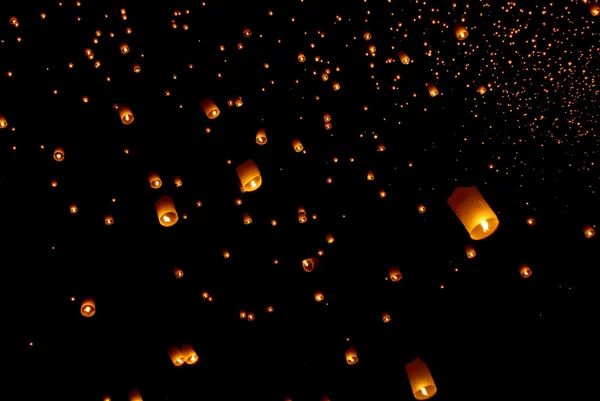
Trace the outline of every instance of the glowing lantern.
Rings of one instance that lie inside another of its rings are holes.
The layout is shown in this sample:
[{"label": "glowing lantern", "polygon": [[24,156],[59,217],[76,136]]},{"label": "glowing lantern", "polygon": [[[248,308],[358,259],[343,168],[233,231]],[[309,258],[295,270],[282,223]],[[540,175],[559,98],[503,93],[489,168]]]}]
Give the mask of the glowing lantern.
[{"label": "glowing lantern", "polygon": [[418,204],[417,207],[418,210],[421,214],[426,212],[426,207],[424,205],[420,204]]},{"label": "glowing lantern", "polygon": [[242,202],[241,198],[236,198],[235,200],[235,204],[238,206],[242,204]]},{"label": "glowing lantern", "polygon": [[323,113],[323,118],[324,122],[329,122],[331,121],[331,117],[330,114],[326,113]]},{"label": "glowing lantern", "polygon": [[377,152],[378,150],[378,152],[382,152],[385,151],[385,146],[382,144],[378,144]]},{"label": "glowing lantern", "polygon": [[594,228],[590,225],[584,225],[583,227],[583,231],[586,238],[590,238],[594,237],[595,233],[595,232]]},{"label": "glowing lantern", "polygon": [[291,143],[293,147],[296,152],[300,152],[304,149],[302,144],[299,139],[295,138],[291,141]]},{"label": "glowing lantern", "polygon": [[439,93],[439,92],[435,85],[431,83],[427,83],[427,88],[429,93],[431,97],[436,97]]},{"label": "glowing lantern", "polygon": [[302,63],[306,61],[306,58],[303,53],[298,53],[298,60],[301,64]]},{"label": "glowing lantern", "polygon": [[250,37],[252,34],[251,30],[247,27],[243,29],[243,36],[246,37]]},{"label": "glowing lantern", "polygon": [[322,292],[318,290],[314,292],[314,297],[316,301],[316,302],[320,302],[324,300],[324,296]]},{"label": "glowing lantern", "polygon": [[427,366],[420,358],[417,358],[404,366],[413,392],[414,397],[418,400],[426,400],[432,397],[436,394],[437,390],[435,383]]},{"label": "glowing lantern", "polygon": [[225,248],[222,252],[223,257],[226,259],[230,258],[230,254],[228,250],[226,249]]},{"label": "glowing lantern", "polygon": [[270,313],[274,312],[274,307],[270,305],[266,307],[266,309],[268,313]]},{"label": "glowing lantern", "polygon": [[489,206],[475,185],[470,187],[458,187],[448,199],[447,202],[456,215],[462,223],[472,239],[477,240],[484,239],[493,234],[499,226],[499,221],[495,213]]},{"label": "glowing lantern", "polygon": [[535,219],[532,217],[528,217],[526,221],[528,226],[534,226],[536,223]]},{"label": "glowing lantern", "polygon": [[297,213],[298,221],[301,223],[305,223],[307,220],[306,212],[304,208],[301,205],[298,209]]},{"label": "glowing lantern", "polygon": [[80,313],[85,317],[92,317],[96,312],[95,300],[92,298],[87,297],[83,301],[80,309]]},{"label": "glowing lantern", "polygon": [[339,90],[341,86],[340,85],[337,81],[333,80],[332,82],[332,86],[334,90],[335,91]]},{"label": "glowing lantern", "polygon": [[182,344],[181,348],[181,352],[187,364],[194,364],[198,362],[199,358],[197,354],[190,344]]},{"label": "glowing lantern", "polygon": [[350,365],[355,365],[358,361],[357,351],[355,347],[351,346],[346,350],[345,355],[346,362]]},{"label": "glowing lantern", "polygon": [[150,172],[148,175],[148,180],[150,184],[151,188],[156,189],[160,188],[162,185],[162,181],[158,173],[154,172]]},{"label": "glowing lantern", "polygon": [[179,279],[183,277],[184,273],[182,269],[178,267],[175,267],[173,270],[174,274],[177,279]]},{"label": "glowing lantern", "polygon": [[383,312],[382,315],[382,319],[384,323],[389,323],[391,321],[391,317],[388,312]]},{"label": "glowing lantern", "polygon": [[263,145],[267,143],[267,138],[266,133],[264,128],[260,128],[257,133],[256,136],[256,143],[260,145]]},{"label": "glowing lantern", "polygon": [[252,220],[248,213],[245,212],[243,215],[243,221],[245,225],[248,225],[252,223]]},{"label": "glowing lantern", "polygon": [[379,192],[379,196],[382,198],[385,198],[387,194],[386,193],[382,188]]},{"label": "glowing lantern", "polygon": [[175,176],[174,178],[174,182],[176,187],[181,187],[182,185],[182,181],[180,177],[179,176]]},{"label": "glowing lantern", "polygon": [[372,45],[369,45],[369,52],[373,55],[375,55],[376,51],[376,46],[374,44],[370,44]]},{"label": "glowing lantern", "polygon": [[462,25],[458,24],[454,27],[454,31],[456,36],[459,41],[466,39],[468,35],[468,32]]},{"label": "glowing lantern", "polygon": [[114,224],[114,219],[112,215],[110,214],[106,214],[104,218],[105,223],[108,227],[109,226]]},{"label": "glowing lantern", "polygon": [[236,172],[238,176],[241,192],[251,192],[256,190],[262,185],[262,180],[259,169],[256,165],[252,160],[248,160],[236,168]]},{"label": "glowing lantern", "polygon": [[240,107],[244,104],[243,103],[241,96],[238,96],[234,98],[234,103],[236,107]]},{"label": "glowing lantern", "polygon": [[367,174],[367,180],[369,180],[370,181],[375,179],[374,173],[370,170],[369,170]]},{"label": "glowing lantern", "polygon": [[141,71],[141,65],[140,67],[139,63],[135,62],[133,64],[133,69],[134,73],[140,73]]},{"label": "glowing lantern", "polygon": [[132,401],[143,401],[143,400],[138,390],[136,389],[132,389],[134,390],[129,391],[128,396],[129,394],[129,400]]},{"label": "glowing lantern", "polygon": [[398,54],[398,56],[402,64],[407,65],[410,63],[410,59],[408,55],[403,51],[400,51]]},{"label": "glowing lantern", "polygon": [[64,156],[65,156],[64,152],[64,148],[60,146],[58,146],[54,151],[53,156],[54,160],[58,162],[60,162],[64,160]]},{"label": "glowing lantern", "polygon": [[326,130],[330,130],[332,128],[332,124],[330,123],[325,123],[324,126]]},{"label": "glowing lantern", "polygon": [[247,316],[245,311],[244,310],[240,310],[239,315],[239,316],[241,319],[245,319]]},{"label": "glowing lantern", "polygon": [[326,241],[330,244],[334,242],[334,238],[331,233],[327,233],[329,234],[326,234]]},{"label": "glowing lantern", "polygon": [[401,280],[402,279],[402,275],[398,266],[391,266],[388,271],[389,278],[390,278],[392,282],[397,282]]},{"label": "glowing lantern", "polygon": [[532,275],[532,271],[528,265],[527,264],[523,264],[519,266],[519,272],[523,278],[528,278]]},{"label": "glowing lantern", "polygon": [[183,365],[185,363],[185,359],[184,356],[177,346],[173,345],[172,345],[168,347],[168,353],[170,358],[174,365],[178,367]]},{"label": "glowing lantern", "polygon": [[474,247],[471,245],[465,245],[464,249],[466,254],[469,259],[473,258],[477,255],[476,254]]},{"label": "glowing lantern", "polygon": [[119,115],[123,124],[125,125],[129,125],[130,124],[134,121],[134,117],[129,107],[125,105],[119,105],[118,108]]},{"label": "glowing lantern", "polygon": [[130,50],[129,46],[125,43],[122,43],[120,46],[121,53],[124,54],[128,54]]},{"label": "glowing lantern", "polygon": [[248,321],[254,321],[255,319],[255,315],[252,313],[248,313],[247,318]]},{"label": "glowing lantern", "polygon": [[77,208],[76,204],[72,204],[69,209],[72,214],[76,214],[78,212],[78,208]]},{"label": "glowing lantern", "polygon": [[178,215],[173,201],[171,198],[164,194],[160,199],[155,202],[155,207],[160,224],[165,227],[170,227],[177,223],[178,219]]},{"label": "glowing lantern", "polygon": [[599,15],[600,15],[600,5],[596,3],[591,3],[589,6],[589,10],[592,16],[595,17]]},{"label": "glowing lantern", "polygon": [[486,89],[485,86],[481,85],[479,85],[477,91],[478,93],[482,95],[486,93]]},{"label": "glowing lantern", "polygon": [[364,40],[368,41],[369,40],[373,37],[372,36],[368,31],[366,32],[364,32],[363,36]]},{"label": "glowing lantern", "polygon": [[3,129],[7,127],[8,125],[8,123],[4,115],[0,114],[0,129]]},{"label": "glowing lantern", "polygon": [[219,116],[220,112],[220,111],[212,99],[208,98],[201,101],[201,107],[209,119],[214,119]]},{"label": "glowing lantern", "polygon": [[329,75],[325,72],[323,72],[321,76],[323,82],[324,80],[324,82],[327,81],[329,79]]},{"label": "glowing lantern", "polygon": [[304,259],[302,262],[302,266],[304,271],[307,272],[312,272],[318,265],[318,260],[317,256],[312,258]]}]

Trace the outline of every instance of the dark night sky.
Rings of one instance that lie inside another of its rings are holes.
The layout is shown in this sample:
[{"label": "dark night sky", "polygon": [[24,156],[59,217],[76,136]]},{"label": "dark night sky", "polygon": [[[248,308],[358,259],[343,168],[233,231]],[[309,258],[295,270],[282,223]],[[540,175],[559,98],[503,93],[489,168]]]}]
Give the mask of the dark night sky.
[{"label": "dark night sky", "polygon": [[[5,5],[0,13],[0,112],[8,123],[0,132],[0,205],[2,209],[2,306],[7,392],[20,399],[103,400],[126,401],[130,390],[138,388],[144,401],[239,400],[398,400],[414,400],[404,366],[419,356],[428,366],[438,389],[435,400],[502,398],[530,400],[558,396],[568,399],[589,395],[596,367],[597,344],[592,340],[596,298],[593,278],[599,254],[598,237],[586,238],[582,227],[600,222],[598,188],[598,21],[581,1],[525,2],[372,1],[256,1],[241,5],[233,1],[102,2],[71,1]],[[477,186],[501,222],[496,233],[474,242],[446,202],[458,186]],[[235,168],[250,158],[258,165],[264,182],[257,191],[241,194]],[[153,203],[165,194],[174,200],[180,220],[170,228],[160,226]],[[196,365],[173,366],[167,351],[169,345],[191,344],[201,359]],[[212,97],[222,114],[210,121],[199,104]],[[79,313],[85,297],[95,298],[97,313],[88,319]],[[129,106],[135,122],[123,125],[113,104]],[[322,249],[319,267],[307,274],[300,261],[315,256]],[[351,344],[357,348],[359,364],[348,366],[343,354]],[[386,279],[389,266],[398,265],[404,278],[395,284]],[[152,170],[161,176],[163,187],[152,190],[147,177]],[[269,141],[262,147],[254,142],[257,129],[265,128]],[[460,22],[470,35],[458,42],[452,28]],[[520,264],[528,264],[534,274],[526,280],[518,273]],[[294,153],[291,139],[300,139],[307,153]],[[310,221],[300,225],[296,211],[304,206]],[[64,162],[52,159],[55,147],[64,147]],[[441,95],[430,97],[425,84],[434,82]],[[463,247],[474,245],[477,256],[468,260]],[[324,130],[323,113],[331,114],[332,130]],[[399,62],[400,49],[412,58],[408,66]],[[244,100],[240,108],[226,104],[238,95]],[[240,309],[255,316],[254,322],[239,318]],[[326,301],[316,303],[314,291],[322,290]],[[106,213],[113,214],[114,225],[103,224]],[[174,278],[174,266],[185,271],[181,279]],[[249,213],[253,224],[243,225],[243,213]],[[128,55],[120,53],[121,42],[131,47]],[[390,313],[391,323],[382,322],[383,311]],[[330,69],[328,82],[321,79],[323,70]],[[328,232],[336,239],[331,245],[324,239]],[[94,60],[87,60],[86,49],[93,49]],[[306,55],[306,62],[298,63],[298,51]]]}]

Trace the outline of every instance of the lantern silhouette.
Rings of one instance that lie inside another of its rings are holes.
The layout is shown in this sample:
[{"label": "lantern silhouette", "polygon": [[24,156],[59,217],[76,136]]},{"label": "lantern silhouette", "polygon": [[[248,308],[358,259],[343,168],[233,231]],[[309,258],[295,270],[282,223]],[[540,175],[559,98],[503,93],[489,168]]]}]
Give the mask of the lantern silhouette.
[{"label": "lantern silhouette", "polygon": [[114,219],[112,215],[113,214],[106,214],[104,218],[104,221],[107,226],[113,225],[114,223]]},{"label": "lantern silhouette", "polygon": [[530,226],[534,226],[536,223],[535,219],[532,217],[528,217],[526,221],[527,225]]},{"label": "lantern silhouette", "polygon": [[256,143],[260,145],[263,145],[267,143],[267,136],[264,128],[260,128],[257,133],[256,136]]},{"label": "lantern silhouette", "polygon": [[388,312],[383,312],[382,315],[382,319],[384,323],[389,323],[391,321],[391,317]]},{"label": "lantern silhouette", "polygon": [[168,353],[171,360],[174,365],[178,367],[183,365],[185,363],[185,359],[184,356],[177,346],[173,345],[172,345],[168,347]]},{"label": "lantern silhouette", "polygon": [[134,390],[129,391],[128,395],[130,401],[143,401],[143,400],[138,390],[136,389],[132,389]]},{"label": "lantern silhouette", "polygon": [[355,347],[351,346],[346,350],[345,354],[345,358],[348,365],[353,365],[357,363],[358,361],[357,351]]},{"label": "lantern silhouette", "polygon": [[202,100],[200,104],[204,112],[209,119],[214,119],[218,117],[220,113],[220,111],[212,99],[208,98],[203,100]]},{"label": "lantern silhouette", "polygon": [[291,143],[293,147],[296,152],[300,152],[304,149],[302,144],[299,139],[295,138],[291,141]]},{"label": "lantern silhouette", "polygon": [[65,156],[64,149],[63,147],[59,146],[54,150],[53,156],[54,160],[58,162],[59,162],[63,161]]},{"label": "lantern silhouette", "polygon": [[519,271],[520,275],[524,278],[528,278],[532,275],[532,271],[528,265],[527,264],[523,264],[519,266]]},{"label": "lantern silhouette", "polygon": [[410,59],[408,55],[403,51],[400,51],[398,54],[400,60],[402,64],[407,65],[410,63]]},{"label": "lantern silhouette", "polygon": [[462,25],[458,24],[454,27],[454,30],[456,37],[459,41],[466,39],[468,36],[468,32]]},{"label": "lantern silhouette", "polygon": [[298,60],[301,64],[302,63],[306,61],[306,58],[303,53],[298,53]]},{"label": "lantern silhouette", "polygon": [[186,365],[187,364],[195,364],[199,359],[198,355],[190,344],[182,344],[181,348],[181,352],[185,360]]},{"label": "lantern silhouette", "polygon": [[439,92],[435,85],[431,83],[427,83],[427,88],[429,93],[431,97],[436,97],[439,93]]},{"label": "lantern silhouette", "polygon": [[162,226],[166,227],[170,227],[177,223],[178,219],[178,215],[173,201],[171,198],[164,194],[160,199],[155,202],[155,207],[157,214],[159,222]]},{"label": "lantern silhouette", "polygon": [[95,315],[96,311],[96,307],[95,300],[92,298],[88,297],[83,300],[81,305],[80,312],[84,317],[91,317]]},{"label": "lantern silhouette", "polygon": [[0,129],[3,129],[7,127],[8,125],[8,123],[4,115],[0,114]]},{"label": "lantern silhouette", "polygon": [[591,3],[589,6],[589,10],[592,16],[596,17],[596,16],[600,15],[600,5],[597,3]]},{"label": "lantern silhouette", "polygon": [[124,54],[128,54],[130,50],[129,46],[125,43],[122,43],[120,46],[121,53]]},{"label": "lantern silhouette", "polygon": [[318,265],[318,260],[317,256],[312,258],[304,259],[302,262],[302,266],[304,271],[307,272],[312,272]]},{"label": "lantern silhouette", "polygon": [[477,240],[485,239],[494,233],[499,225],[499,220],[494,212],[487,203],[475,185],[470,187],[458,187],[447,200],[448,204],[462,223],[472,239]]},{"label": "lantern silhouette", "polygon": [[332,82],[332,86],[334,90],[334,91],[338,91],[341,87],[339,83],[337,81],[333,80]]},{"label": "lantern silhouette", "polygon": [[367,180],[369,180],[370,181],[375,179],[374,173],[370,170],[369,170],[367,174]]},{"label": "lantern silhouette", "polygon": [[594,237],[595,233],[595,232],[594,228],[590,225],[587,225],[587,224],[583,226],[583,231],[586,238],[590,238]]},{"label": "lantern silhouette", "polygon": [[420,204],[417,205],[417,210],[422,214],[426,212],[426,207],[424,205]]},{"label": "lantern silhouette", "polygon": [[471,245],[465,245],[464,249],[466,254],[469,259],[473,258],[476,256],[476,252],[473,246]]},{"label": "lantern silhouette", "polygon": [[405,367],[414,397],[418,400],[426,400],[432,397],[436,394],[437,390],[435,383],[427,366],[420,358],[416,358],[415,360],[405,365]]},{"label": "lantern silhouette", "polygon": [[477,91],[478,93],[482,95],[486,93],[487,90],[486,90],[485,86],[481,85],[479,85]]},{"label": "lantern silhouette", "polygon": [[179,279],[183,277],[184,273],[182,269],[178,267],[175,267],[173,270],[174,274],[177,279]]},{"label": "lantern silhouette", "polygon": [[162,185],[162,181],[160,177],[157,173],[153,171],[148,174],[148,180],[150,184],[151,188],[156,189],[160,188]]},{"label": "lantern silhouette", "polygon": [[326,234],[326,241],[330,244],[332,244],[334,242],[334,238],[331,233],[327,233],[329,234]]},{"label": "lantern silhouette", "polygon": [[134,117],[131,110],[128,106],[124,105],[119,105],[118,108],[119,115],[121,120],[124,125],[128,125],[132,123],[134,121]]},{"label": "lantern silhouette", "polygon": [[240,188],[241,192],[251,192],[256,190],[260,187],[262,183],[262,179],[259,170],[257,166],[252,160],[248,160],[236,168],[236,172],[238,176]]},{"label": "lantern silhouette", "polygon": [[314,293],[315,300],[318,302],[320,302],[324,300],[324,296],[322,292],[318,290]]},{"label": "lantern silhouette", "polygon": [[390,278],[392,282],[397,282],[401,280],[402,279],[402,275],[398,266],[391,266],[388,270],[389,278]]},{"label": "lantern silhouette", "polygon": [[245,225],[248,225],[252,223],[252,220],[249,214],[245,212],[243,215],[243,221]]}]

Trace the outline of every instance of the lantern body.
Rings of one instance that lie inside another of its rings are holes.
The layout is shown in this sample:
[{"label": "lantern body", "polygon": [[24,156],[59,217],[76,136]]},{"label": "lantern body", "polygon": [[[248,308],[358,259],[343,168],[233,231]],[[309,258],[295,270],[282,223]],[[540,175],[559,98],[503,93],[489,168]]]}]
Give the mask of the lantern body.
[{"label": "lantern body", "polygon": [[382,319],[384,323],[387,323],[391,321],[391,317],[388,312],[383,312],[382,315]]},{"label": "lantern body", "polygon": [[364,40],[368,41],[369,40],[373,37],[372,36],[369,32],[364,32],[363,36]]},{"label": "lantern body", "polygon": [[487,90],[486,90],[485,86],[481,85],[479,85],[477,90],[479,94],[483,95],[484,94],[485,94]]},{"label": "lantern body", "polygon": [[92,317],[96,313],[95,300],[92,298],[88,297],[83,300],[82,303],[80,310],[81,314],[85,317]]},{"label": "lantern body", "polygon": [[329,122],[331,121],[331,117],[329,113],[324,113],[323,116],[324,122]]},{"label": "lantern body", "polygon": [[369,180],[370,181],[375,179],[374,173],[370,170],[369,170],[367,174],[367,180]]},{"label": "lantern body", "polygon": [[534,226],[536,223],[535,219],[532,217],[528,217],[526,221],[528,226]]},{"label": "lantern body", "polygon": [[333,243],[334,242],[334,238],[331,233],[329,233],[326,235],[326,239],[329,244]]},{"label": "lantern body", "polygon": [[234,103],[236,107],[240,107],[244,104],[243,103],[241,96],[237,96],[234,100]]},{"label": "lantern body", "polygon": [[427,365],[419,358],[418,358],[405,365],[405,367],[414,397],[418,400],[426,400],[436,395],[437,389]]},{"label": "lantern body", "polygon": [[220,111],[212,99],[208,98],[201,101],[201,107],[209,119],[214,119],[218,117],[220,113]]},{"label": "lantern body", "polygon": [[403,51],[400,51],[398,55],[400,60],[402,64],[407,65],[410,63],[410,59],[407,54]]},{"label": "lantern body", "polygon": [[6,128],[8,125],[8,123],[4,115],[0,114],[0,129]]},{"label": "lantern body", "polygon": [[183,277],[184,273],[182,269],[178,267],[175,267],[173,271],[176,278],[179,279]]},{"label": "lantern body", "polygon": [[223,257],[226,259],[228,259],[230,256],[230,254],[228,250],[226,249],[225,248],[222,252]]},{"label": "lantern body", "polygon": [[240,181],[240,188],[242,192],[250,192],[254,191],[260,187],[262,183],[262,179],[259,170],[257,166],[252,160],[248,160],[236,168],[236,172]]},{"label": "lantern body", "polygon": [[307,272],[311,272],[317,267],[318,263],[318,258],[314,257],[312,258],[304,259],[302,262],[302,266],[304,271]]},{"label": "lantern body", "polygon": [[334,91],[338,91],[339,90],[341,86],[340,85],[337,81],[333,80],[332,82],[332,86],[334,90]]},{"label": "lantern body", "polygon": [[489,206],[475,185],[470,187],[458,187],[448,199],[447,202],[456,215],[462,223],[472,239],[477,240],[484,239],[493,234],[499,226],[499,221],[495,213]]},{"label": "lantern body", "polygon": [[58,146],[55,150],[53,154],[54,161],[61,162],[63,161],[65,156],[64,152],[64,148],[62,146]]},{"label": "lantern body", "polygon": [[114,224],[114,219],[112,215],[113,214],[106,214],[104,220],[106,225],[109,226],[113,224]]},{"label": "lantern body", "polygon": [[426,207],[424,205],[420,204],[418,204],[417,207],[418,210],[421,214],[426,212]]},{"label": "lantern body", "polygon": [[402,275],[398,266],[391,266],[388,271],[389,276],[392,282],[396,282],[401,280],[402,279]]},{"label": "lantern body", "polygon": [[182,353],[186,363],[189,364],[194,364],[198,362],[199,358],[197,354],[190,344],[182,344],[181,349],[181,353]]},{"label": "lantern body", "polygon": [[257,133],[256,136],[256,143],[260,145],[263,145],[267,143],[267,137],[264,128],[260,128]]},{"label": "lantern body", "polygon": [[428,91],[431,97],[436,97],[439,93],[439,92],[434,84],[428,83],[427,86]]},{"label": "lantern body", "polygon": [[124,54],[128,54],[130,50],[129,46],[125,43],[122,43],[120,46],[121,53]]},{"label": "lantern body", "polygon": [[134,389],[130,391],[128,395],[129,395],[129,400],[132,401],[143,401],[143,400],[138,390],[136,389]]},{"label": "lantern body", "polygon": [[175,176],[177,177],[174,177],[174,182],[176,187],[181,187],[182,185],[182,181],[180,177],[179,176]]},{"label": "lantern body", "polygon": [[299,139],[295,138],[294,138],[291,143],[293,147],[296,152],[300,152],[303,150],[303,146]]},{"label": "lantern body", "polygon": [[245,212],[243,215],[243,221],[245,225],[248,225],[252,223],[252,220],[249,214]]},{"label": "lantern body", "polygon": [[246,28],[243,29],[243,33],[244,37],[249,37],[253,34],[252,33],[250,29],[246,27]]},{"label": "lantern body", "polygon": [[454,31],[456,36],[459,41],[462,40],[466,39],[468,36],[468,31],[461,25],[457,25],[454,27]]},{"label": "lantern body", "polygon": [[594,237],[595,233],[595,232],[594,228],[590,225],[584,225],[583,227],[583,231],[586,238],[590,238]]},{"label": "lantern body", "polygon": [[150,184],[151,188],[156,189],[160,188],[162,185],[162,181],[160,177],[157,173],[153,171],[148,174],[148,180]]},{"label": "lantern body", "polygon": [[532,275],[532,271],[528,265],[527,264],[523,264],[519,266],[519,272],[523,278],[528,278]]},{"label": "lantern body", "polygon": [[474,247],[471,245],[467,245],[464,247],[466,255],[469,259],[473,258],[477,255],[476,254]]},{"label": "lantern body", "polygon": [[305,209],[301,206],[299,206],[297,212],[297,217],[300,224],[304,223],[307,221],[307,217]]},{"label": "lantern body", "polygon": [[596,3],[593,3],[589,5],[589,10],[592,16],[596,17],[596,16],[600,15],[600,5]]},{"label": "lantern body", "polygon": [[170,345],[168,349],[169,356],[172,361],[174,365],[178,367],[183,365],[185,363],[185,359],[182,353],[175,345]]},{"label": "lantern body", "polygon": [[129,125],[130,124],[134,121],[134,117],[131,110],[128,106],[124,105],[119,105],[118,109],[119,115],[123,124],[125,125]]},{"label": "lantern body", "polygon": [[323,301],[324,300],[324,296],[321,291],[316,290],[314,296],[316,301],[319,302]]},{"label": "lantern body", "polygon": [[357,363],[358,362],[358,358],[356,349],[353,345],[346,350],[345,355],[346,361],[349,365],[353,365]]},{"label": "lantern body", "polygon": [[160,199],[155,202],[155,207],[160,224],[165,227],[170,227],[177,223],[178,219],[178,215],[173,201],[171,198],[164,194]]},{"label": "lantern body", "polygon": [[303,53],[298,53],[298,61],[301,63],[305,62],[306,58]]}]

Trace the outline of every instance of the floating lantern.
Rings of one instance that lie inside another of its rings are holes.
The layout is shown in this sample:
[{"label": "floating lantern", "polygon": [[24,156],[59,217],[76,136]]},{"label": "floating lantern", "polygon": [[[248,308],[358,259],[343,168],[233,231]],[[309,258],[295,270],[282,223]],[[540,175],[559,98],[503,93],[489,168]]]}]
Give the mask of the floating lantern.
[{"label": "floating lantern", "polygon": [[136,389],[132,389],[134,390],[129,391],[128,396],[129,394],[129,400],[132,401],[143,401],[143,400],[138,390]]},{"label": "floating lantern", "polygon": [[245,212],[243,215],[243,221],[245,225],[248,225],[252,223],[252,220],[249,214]]},{"label": "floating lantern", "polygon": [[456,37],[459,41],[466,39],[468,36],[468,32],[462,25],[458,24],[454,27],[454,30]]},{"label": "floating lantern", "polygon": [[54,151],[53,156],[54,160],[58,162],[62,162],[63,161],[65,156],[64,149],[62,146],[58,146]]},{"label": "floating lantern", "polygon": [[259,170],[257,166],[252,160],[248,160],[236,168],[236,172],[238,176],[240,188],[241,192],[251,192],[256,190],[260,187],[262,183],[262,179]]},{"label": "floating lantern", "polygon": [[487,89],[483,85],[479,85],[477,91],[478,93],[482,95],[486,93]]},{"label": "floating lantern", "polygon": [[80,310],[80,313],[85,317],[92,317],[96,312],[95,300],[92,298],[88,297],[83,300]]},{"label": "floating lantern", "polygon": [[0,129],[3,129],[7,127],[8,125],[8,123],[4,115],[0,114]]},{"label": "floating lantern", "polygon": [[182,185],[182,181],[180,177],[179,176],[175,176],[174,178],[174,182],[176,187],[181,187]]},{"label": "floating lantern", "polygon": [[334,91],[338,91],[341,87],[339,83],[337,81],[333,80],[332,82],[332,86],[334,90]]},{"label": "floating lantern", "polygon": [[252,34],[251,30],[247,27],[243,29],[243,36],[246,37],[250,37]]},{"label": "floating lantern", "polygon": [[168,347],[168,353],[171,360],[174,365],[178,367],[183,365],[185,363],[185,359],[184,356],[177,346],[173,345],[172,345]]},{"label": "floating lantern", "polygon": [[203,100],[202,100],[200,104],[207,117],[210,119],[214,119],[218,117],[220,113],[220,111],[212,99],[208,98]]},{"label": "floating lantern", "polygon": [[586,238],[590,238],[594,237],[595,233],[595,232],[594,228],[590,225],[587,225],[587,224],[583,226],[583,231]]},{"label": "floating lantern", "polygon": [[307,217],[305,209],[301,206],[299,208],[298,206],[297,215],[298,220],[300,223],[304,223],[307,221]]},{"label": "floating lantern", "polygon": [[129,46],[125,43],[122,43],[120,46],[121,53],[124,54],[128,54],[130,50]]},{"label": "floating lantern", "polygon": [[234,103],[236,107],[240,107],[244,104],[243,103],[241,96],[238,96],[234,98]]},{"label": "floating lantern", "polygon": [[367,40],[371,40],[372,36],[370,33],[371,32],[366,31],[368,32],[364,32],[363,36],[364,40],[369,41]]},{"label": "floating lantern", "polygon": [[298,60],[301,64],[302,63],[306,61],[306,58],[303,53],[298,53]]},{"label": "floating lantern", "polygon": [[119,115],[123,124],[125,125],[129,125],[130,124],[134,121],[134,117],[129,107],[125,105],[119,105],[118,108]]},{"label": "floating lantern", "polygon": [[186,365],[187,364],[194,364],[198,362],[199,358],[197,354],[193,348],[190,344],[182,344],[181,348],[181,352],[185,360]]},{"label": "floating lantern", "polygon": [[358,361],[357,351],[355,347],[351,346],[346,350],[345,354],[345,358],[348,365],[353,365],[357,363]]},{"label": "floating lantern", "polygon": [[223,257],[226,259],[230,258],[230,254],[228,250],[226,249],[225,248],[222,252]]},{"label": "floating lantern", "polygon": [[302,262],[302,266],[304,271],[307,272],[312,272],[318,265],[318,260],[319,260],[316,256],[312,258],[304,259]]},{"label": "floating lantern", "polygon": [[439,93],[439,92],[435,85],[431,83],[427,83],[427,88],[429,93],[431,97],[436,97]]},{"label": "floating lantern", "polygon": [[426,212],[426,207],[424,205],[420,204],[417,205],[417,210],[422,214]]},{"label": "floating lantern", "polygon": [[266,133],[264,128],[260,128],[257,133],[256,136],[256,143],[260,145],[263,145],[267,143],[267,138]]},{"label": "floating lantern", "polygon": [[331,233],[327,233],[329,234],[326,234],[326,241],[330,244],[332,244],[334,242],[334,238]]},{"label": "floating lantern", "polygon": [[106,214],[104,218],[104,221],[107,226],[113,225],[114,223],[114,219],[112,215],[113,214]]},{"label": "floating lantern", "polygon": [[318,290],[314,292],[314,297],[316,301],[316,302],[320,302],[324,300],[324,296],[322,292]]},{"label": "floating lantern", "polygon": [[528,217],[526,221],[528,226],[534,226],[536,223],[535,219],[532,217]]},{"label": "floating lantern", "polygon": [[600,5],[597,3],[592,3],[588,5],[590,13],[594,17],[600,15]]},{"label": "floating lantern", "polygon": [[155,202],[155,207],[160,224],[165,227],[170,227],[177,223],[178,219],[178,215],[173,201],[171,198],[164,194],[160,199]]},{"label": "floating lantern", "polygon": [[410,59],[408,55],[403,51],[400,51],[398,54],[398,56],[402,64],[407,65],[410,63]]},{"label": "floating lantern", "polygon": [[162,185],[162,181],[160,177],[157,173],[153,171],[148,174],[148,180],[150,184],[151,188],[156,189],[160,188]]},{"label": "floating lantern", "polygon": [[384,323],[389,323],[391,321],[391,317],[388,312],[383,312],[382,315],[382,319]]},{"label": "floating lantern", "polygon": [[295,138],[291,141],[291,143],[293,147],[296,152],[300,152],[304,149],[302,144],[299,139]]},{"label": "floating lantern", "polygon": [[436,395],[437,389],[427,365],[419,358],[417,358],[404,366],[413,392],[414,397],[418,400],[426,400]]},{"label": "floating lantern", "polygon": [[528,278],[532,275],[532,271],[528,265],[527,264],[523,264],[519,266],[519,272],[523,278]]},{"label": "floating lantern", "polygon": [[448,199],[447,202],[456,215],[462,223],[473,240],[480,240],[486,238],[494,233],[499,225],[499,221],[495,213],[489,206],[475,185],[470,187],[458,187]]},{"label": "floating lantern", "polygon": [[374,173],[370,170],[369,170],[367,174],[367,180],[369,180],[370,181],[375,179]]},{"label": "floating lantern", "polygon": [[397,282],[401,280],[402,279],[402,275],[398,266],[392,266],[388,269],[388,273],[390,278],[392,282]]},{"label": "floating lantern", "polygon": [[174,274],[177,279],[179,279],[183,277],[184,273],[182,269],[178,267],[175,267],[173,270]]},{"label": "floating lantern", "polygon": [[469,259],[473,258],[476,256],[476,252],[473,246],[471,245],[465,245],[464,249],[466,254]]}]

